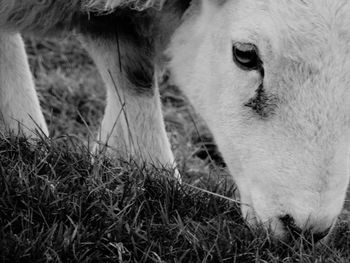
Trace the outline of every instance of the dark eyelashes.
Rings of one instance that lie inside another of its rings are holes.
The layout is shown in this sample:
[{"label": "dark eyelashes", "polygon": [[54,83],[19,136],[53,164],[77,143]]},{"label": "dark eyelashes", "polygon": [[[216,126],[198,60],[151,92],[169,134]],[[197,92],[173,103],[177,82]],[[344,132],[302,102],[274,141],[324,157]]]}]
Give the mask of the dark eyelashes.
[{"label": "dark eyelashes", "polygon": [[234,44],[232,49],[233,59],[236,65],[243,70],[248,71],[256,70],[260,70],[263,66],[262,60],[260,58],[257,47],[256,46],[252,44],[241,43],[238,43]]}]

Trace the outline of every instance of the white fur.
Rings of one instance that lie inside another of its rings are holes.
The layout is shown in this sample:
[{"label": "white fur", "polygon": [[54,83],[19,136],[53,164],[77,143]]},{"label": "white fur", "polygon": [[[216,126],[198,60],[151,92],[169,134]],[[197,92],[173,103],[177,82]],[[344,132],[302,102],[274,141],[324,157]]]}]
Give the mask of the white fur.
[{"label": "white fur", "polygon": [[[277,236],[284,236],[286,230],[278,218],[288,214],[293,217],[297,226],[304,230],[315,232],[321,232],[333,225],[342,208],[349,179],[348,165],[350,126],[350,16],[350,3],[344,0],[266,1],[258,0],[228,1],[220,5],[217,1],[203,0],[200,12],[194,10],[192,14],[176,32],[168,52],[173,58],[170,66],[175,81],[182,89],[205,119],[213,133],[241,193],[241,201],[249,206],[242,206],[243,213],[252,224],[262,222],[271,227]],[[250,43],[257,46],[264,64],[265,76],[263,80],[257,71],[245,71],[237,67],[233,60],[232,45],[237,42]],[[267,93],[277,98],[273,116],[263,119],[250,108],[243,106],[256,94],[256,90],[262,82]]]},{"label": "white fur", "polygon": [[0,124],[3,130],[11,130],[16,132],[20,131],[30,136],[34,135],[38,131],[42,132],[46,135],[48,135],[48,130],[43,116],[40,110],[39,102],[36,93],[32,76],[30,72],[22,38],[17,34],[0,34],[0,61],[2,66],[0,68],[0,107],[1,117]]},{"label": "white fur", "polygon": [[131,157],[140,163],[150,163],[159,167],[165,166],[174,165],[174,159],[165,130],[161,109],[158,86],[154,87],[155,95],[152,96],[135,94],[135,90],[132,90],[131,86],[122,74],[116,61],[117,48],[114,42],[95,42],[88,38],[82,38],[82,41],[99,69],[107,88],[107,103],[99,137],[101,143],[99,148],[103,149],[107,146],[108,152],[114,156],[118,156]]},{"label": "white fur", "polygon": [[143,10],[151,7],[160,9],[163,5],[165,1],[166,0],[145,0],[147,1],[141,0],[89,0],[85,0],[87,1],[86,5],[88,8],[97,9],[103,11],[107,11],[117,7],[124,6],[131,6],[134,8],[138,10]]},{"label": "white fur", "polygon": [[22,31],[40,33],[55,32],[58,28],[61,30],[65,28],[70,29],[75,21],[75,15],[78,14],[93,12],[101,12],[102,14],[111,12],[118,7],[128,7],[140,11],[145,10],[150,8],[159,9],[163,6],[164,0],[87,0],[24,0],[0,0],[0,31]]}]

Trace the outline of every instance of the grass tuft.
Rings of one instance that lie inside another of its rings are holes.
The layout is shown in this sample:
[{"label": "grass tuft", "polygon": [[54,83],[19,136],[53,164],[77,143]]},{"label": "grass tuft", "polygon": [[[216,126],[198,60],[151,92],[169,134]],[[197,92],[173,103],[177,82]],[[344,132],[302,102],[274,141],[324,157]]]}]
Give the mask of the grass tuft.
[{"label": "grass tuft", "polygon": [[[66,147],[62,147],[63,142],[49,141],[38,141],[34,146],[25,139],[12,136],[0,139],[0,248],[0,261],[5,262],[175,262],[346,262],[350,259],[349,252],[349,225],[343,221],[339,225],[330,246],[307,246],[301,241],[292,247],[271,241],[262,230],[252,231],[243,221],[236,203],[197,190],[171,179],[172,171],[155,169],[137,168],[132,163],[103,159],[92,164],[90,152],[84,146],[65,139]],[[221,182],[214,186],[221,195],[232,196],[234,190]]]}]

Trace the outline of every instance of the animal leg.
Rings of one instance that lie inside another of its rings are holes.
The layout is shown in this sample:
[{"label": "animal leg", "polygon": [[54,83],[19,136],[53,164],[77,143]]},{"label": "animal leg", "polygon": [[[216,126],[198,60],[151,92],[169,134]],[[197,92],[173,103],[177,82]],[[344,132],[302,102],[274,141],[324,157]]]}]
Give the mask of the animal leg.
[{"label": "animal leg", "polygon": [[130,80],[128,76],[128,69],[123,66],[123,59],[117,54],[128,54],[119,49],[118,43],[111,41],[98,41],[91,38],[83,38],[86,48],[94,60],[103,78],[107,88],[107,103],[99,137],[103,143],[99,145],[99,149],[107,147],[109,154],[117,157],[126,158],[130,157],[139,164],[150,163],[158,167],[174,165],[174,159],[165,129],[161,109],[161,105],[157,83],[148,89],[143,88],[137,85],[134,80]]},{"label": "animal leg", "polygon": [[0,116],[0,129],[2,132],[9,131],[17,133],[21,133],[27,136],[32,137],[36,135],[36,131],[40,130],[46,135],[48,135],[48,129],[42,113],[40,107],[32,75],[29,66],[27,56],[25,50],[23,41],[20,35],[16,33],[6,33],[2,32],[0,35]]}]

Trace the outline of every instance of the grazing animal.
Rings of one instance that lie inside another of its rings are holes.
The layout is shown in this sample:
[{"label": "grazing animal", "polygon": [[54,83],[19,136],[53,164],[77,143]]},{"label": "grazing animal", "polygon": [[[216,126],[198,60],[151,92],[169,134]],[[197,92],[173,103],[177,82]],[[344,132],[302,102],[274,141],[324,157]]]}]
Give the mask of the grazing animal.
[{"label": "grazing animal", "polygon": [[208,124],[240,191],[243,215],[251,225],[262,223],[271,230],[275,237],[285,239],[303,232],[315,241],[327,236],[342,208],[349,179],[348,164],[350,128],[350,3],[346,0],[236,0],[163,0],[110,0],[73,1],[57,0],[0,0],[0,60],[4,66],[0,66],[0,108],[5,126],[17,130],[19,120],[26,128],[33,129],[38,125],[47,133],[47,129],[39,108],[21,39],[17,32],[49,33],[64,30],[74,30],[98,66],[107,88],[107,106],[101,129],[101,140],[110,147],[112,154],[119,156],[130,154],[137,160],[163,165],[172,164],[174,160],[162,121],[156,73],[165,66],[170,70],[172,79],[183,91]]}]

